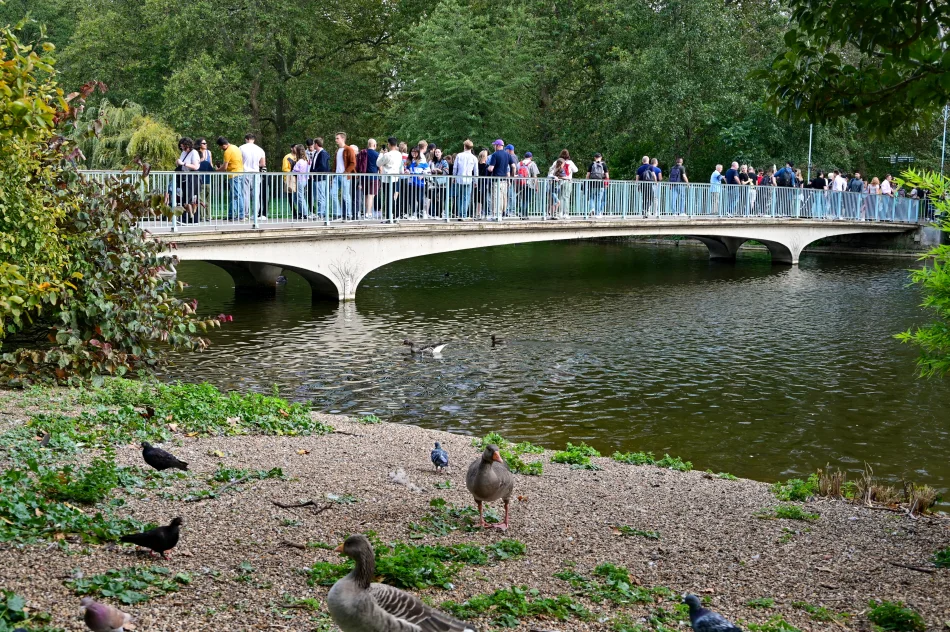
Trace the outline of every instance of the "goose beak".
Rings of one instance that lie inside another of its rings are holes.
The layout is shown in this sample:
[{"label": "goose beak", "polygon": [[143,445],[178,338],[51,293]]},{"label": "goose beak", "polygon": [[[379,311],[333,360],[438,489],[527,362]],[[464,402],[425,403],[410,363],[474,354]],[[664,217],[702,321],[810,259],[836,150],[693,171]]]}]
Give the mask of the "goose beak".
[{"label": "goose beak", "polygon": [[495,461],[499,462],[503,462],[503,460],[498,451],[497,451],[493,453],[492,460]]},{"label": "goose beak", "polygon": [[344,544],[341,543],[341,544],[336,547],[333,551],[342,554],[344,551]]}]

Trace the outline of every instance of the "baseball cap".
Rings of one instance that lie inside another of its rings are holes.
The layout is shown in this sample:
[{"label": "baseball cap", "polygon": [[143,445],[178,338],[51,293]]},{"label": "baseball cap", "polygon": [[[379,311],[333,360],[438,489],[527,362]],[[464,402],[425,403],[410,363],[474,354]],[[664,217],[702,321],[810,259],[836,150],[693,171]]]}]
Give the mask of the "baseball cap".
[{"label": "baseball cap", "polygon": [[509,144],[505,146],[505,150],[510,150],[514,151],[515,147],[511,144]]},{"label": "baseball cap", "polygon": [[504,145],[504,141],[501,139],[496,139],[493,144],[495,146],[500,146]]},{"label": "baseball cap", "polygon": [[533,157],[533,153],[529,151],[527,152],[525,152],[524,156],[527,157]]},{"label": "baseball cap", "polygon": [[595,158],[600,157],[602,157],[602,154],[600,152],[596,152],[594,155]]}]

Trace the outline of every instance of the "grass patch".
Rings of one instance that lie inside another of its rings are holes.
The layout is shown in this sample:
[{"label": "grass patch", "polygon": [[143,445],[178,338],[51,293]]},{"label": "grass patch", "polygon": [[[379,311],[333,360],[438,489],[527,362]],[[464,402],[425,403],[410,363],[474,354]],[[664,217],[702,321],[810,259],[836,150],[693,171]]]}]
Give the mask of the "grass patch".
[{"label": "grass patch", "polygon": [[747,601],[746,605],[751,608],[764,609],[769,609],[774,607],[775,603],[774,599],[765,597],[761,598],[758,598]]},{"label": "grass patch", "polygon": [[797,601],[792,603],[793,607],[803,610],[809,614],[812,620],[822,622],[832,622],[836,621],[841,622],[852,616],[848,613],[837,613],[825,607],[813,605],[803,601]]},{"label": "grass patch", "polygon": [[[409,523],[409,529],[413,534],[429,534],[435,536],[444,536],[455,531],[474,532],[480,531],[477,509],[471,506],[457,507],[440,498],[430,500],[429,514],[423,518],[421,523]],[[484,512],[485,521],[489,523],[498,523],[502,519],[491,507],[485,507]]]},{"label": "grass patch", "polygon": [[612,528],[616,534],[624,536],[638,536],[653,540],[660,540],[660,533],[656,531],[648,531],[639,529],[625,525],[613,525]]},{"label": "grass patch", "polygon": [[62,632],[62,628],[54,628],[46,625],[51,619],[51,614],[42,612],[38,612],[32,609],[26,609],[26,600],[12,591],[2,590],[0,594],[0,631],[7,632],[21,627],[31,632]]},{"label": "grass patch", "polygon": [[694,468],[690,461],[685,461],[679,457],[672,457],[668,454],[664,454],[663,458],[659,459],[655,458],[652,452],[628,452],[626,453],[616,452],[610,457],[616,461],[622,463],[636,465],[653,465],[659,467],[680,471],[690,471]]},{"label": "grass patch", "polygon": [[452,484],[451,480],[447,480],[443,482],[438,482],[434,483],[434,487],[441,490],[448,489],[452,489]]},{"label": "grass patch", "polygon": [[817,474],[813,474],[806,480],[794,478],[784,482],[776,482],[770,488],[772,492],[779,500],[786,501],[806,501],[818,494],[819,488],[819,478]]},{"label": "grass patch", "polygon": [[218,468],[207,481],[209,487],[197,491],[184,494],[175,494],[161,491],[160,496],[166,499],[192,502],[216,498],[225,491],[233,491],[239,489],[240,485],[248,482],[269,479],[284,479],[285,476],[281,468],[277,467],[267,470],[253,470],[241,468],[233,468],[218,464]]},{"label": "grass patch", "polygon": [[511,471],[517,474],[540,476],[543,471],[543,464],[540,460],[525,462],[520,456],[527,454],[538,454],[543,453],[543,449],[528,442],[514,444],[495,432],[487,434],[484,438],[473,438],[472,446],[482,450],[488,445],[497,445],[501,455]]},{"label": "grass patch", "polygon": [[747,629],[751,632],[801,632],[801,630],[789,623],[780,615],[775,615],[769,619],[766,623],[761,624],[747,623]]},{"label": "grass patch", "polygon": [[192,583],[192,576],[184,571],[174,574],[167,568],[153,566],[149,567],[132,567],[116,570],[109,570],[102,574],[65,581],[65,585],[81,596],[95,595],[116,600],[124,604],[138,604],[169,593],[176,592],[183,586]]},{"label": "grass patch", "polygon": [[867,614],[868,620],[876,626],[879,630],[899,632],[924,632],[927,628],[920,614],[908,607],[902,602],[883,601],[879,603],[872,601],[868,604],[870,609]]},{"label": "grass patch", "polygon": [[[416,545],[400,542],[387,545],[381,544],[372,533],[370,537],[376,552],[376,573],[384,582],[398,587],[419,589],[434,586],[450,589],[452,581],[465,565],[484,565],[523,556],[526,550],[525,545],[518,540],[502,540],[484,547],[470,544],[460,544],[448,546],[438,545]],[[329,562],[318,562],[307,571],[309,585],[331,585],[352,569],[352,562],[337,564]]]},{"label": "grass patch", "polygon": [[519,626],[524,618],[541,618],[565,621],[571,618],[586,620],[591,619],[591,614],[586,608],[567,595],[560,595],[556,597],[542,597],[537,589],[515,586],[505,589],[501,589],[489,594],[479,595],[461,603],[446,601],[440,604],[440,609],[462,620],[468,620],[475,617],[486,616],[492,617],[491,624],[499,627],[510,628]]},{"label": "grass patch", "polygon": [[617,604],[652,603],[657,596],[670,596],[674,594],[669,588],[664,587],[646,588],[635,585],[626,568],[609,563],[605,563],[596,567],[593,572],[593,577],[588,578],[569,568],[555,573],[554,577],[566,581],[581,594],[595,603],[607,601]]},{"label": "grass patch", "polygon": [[950,547],[938,550],[934,553],[931,560],[934,565],[940,568],[950,568]]},{"label": "grass patch", "polygon": [[570,464],[574,469],[602,469],[591,463],[591,457],[600,457],[600,452],[583,442],[576,446],[568,442],[565,450],[556,452],[551,458],[552,463]]},{"label": "grass patch", "polygon": [[707,469],[706,473],[716,478],[733,481],[738,480],[738,477],[732,474],[727,472],[723,472],[715,473],[711,469]]},{"label": "grass patch", "polygon": [[819,514],[807,512],[801,506],[795,505],[781,505],[783,506],[774,507],[761,510],[755,514],[755,517],[768,520],[780,519],[784,519],[806,521],[816,521],[820,518]]},{"label": "grass patch", "polygon": [[342,505],[348,505],[358,503],[359,499],[353,495],[349,494],[339,494],[327,493],[326,497],[331,503]]},{"label": "grass patch", "polygon": [[379,424],[383,423],[379,417],[374,414],[368,414],[366,415],[362,415],[357,418],[357,423],[372,425]]}]

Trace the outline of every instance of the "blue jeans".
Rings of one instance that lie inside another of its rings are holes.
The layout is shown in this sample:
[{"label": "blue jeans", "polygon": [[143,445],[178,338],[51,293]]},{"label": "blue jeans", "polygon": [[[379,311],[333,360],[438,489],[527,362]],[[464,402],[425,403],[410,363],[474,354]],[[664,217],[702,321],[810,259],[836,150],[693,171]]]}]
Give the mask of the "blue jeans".
[{"label": "blue jeans", "polygon": [[307,219],[309,214],[307,192],[308,184],[306,180],[301,181],[301,180],[298,176],[297,190],[296,194],[297,202],[297,206],[296,213],[299,218],[303,219]]},{"label": "blue jeans", "polygon": [[332,200],[334,218],[341,218],[340,196],[342,193],[343,203],[343,211],[346,219],[352,219],[351,206],[350,183],[349,178],[343,175],[334,175],[332,182],[330,192]]},{"label": "blue jeans", "polygon": [[590,200],[590,212],[596,214],[603,214],[606,204],[606,188],[600,183],[591,183]]},{"label": "blue jeans", "polygon": [[314,181],[310,186],[315,188],[316,210],[317,216],[325,219],[327,211],[327,192],[329,176],[322,175],[313,177]]},{"label": "blue jeans", "polygon": [[458,216],[461,218],[467,218],[469,214],[472,192],[472,184],[458,184],[456,191],[456,205]]},{"label": "blue jeans", "polygon": [[674,184],[670,186],[671,212],[675,214],[680,214],[684,213],[682,202],[682,194],[679,187],[682,185]]},{"label": "blue jeans", "polygon": [[230,186],[230,194],[228,218],[229,221],[235,219],[244,220],[246,212],[245,205],[244,180],[244,176],[236,176],[231,179]]}]

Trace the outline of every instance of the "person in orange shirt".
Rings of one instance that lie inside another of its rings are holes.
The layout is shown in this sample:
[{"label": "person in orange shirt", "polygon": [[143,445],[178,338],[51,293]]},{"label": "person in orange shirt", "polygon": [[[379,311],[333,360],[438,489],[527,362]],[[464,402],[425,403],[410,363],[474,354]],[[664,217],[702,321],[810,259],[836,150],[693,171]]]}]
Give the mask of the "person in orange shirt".
[{"label": "person in orange shirt", "polygon": [[241,151],[238,147],[231,144],[222,136],[217,139],[216,143],[224,152],[223,162],[217,170],[233,174],[229,176],[230,186],[230,195],[228,213],[228,220],[243,220],[245,215],[244,178],[241,174],[243,170],[243,156]]},{"label": "person in orange shirt", "polygon": [[[330,194],[335,218],[354,219],[352,212],[351,186],[350,177],[344,174],[354,174],[356,170],[356,152],[346,144],[346,132],[340,132],[336,134],[335,139],[338,149],[336,157],[335,174],[332,181]],[[341,198],[343,203],[342,212],[340,207]]]}]

